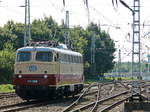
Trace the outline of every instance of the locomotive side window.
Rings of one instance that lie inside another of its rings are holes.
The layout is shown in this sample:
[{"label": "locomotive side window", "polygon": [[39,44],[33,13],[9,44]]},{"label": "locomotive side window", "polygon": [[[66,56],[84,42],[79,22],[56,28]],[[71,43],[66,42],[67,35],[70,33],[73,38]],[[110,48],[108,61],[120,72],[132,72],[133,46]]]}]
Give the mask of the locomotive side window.
[{"label": "locomotive side window", "polygon": [[60,60],[61,62],[65,62],[65,54],[60,54]]},{"label": "locomotive side window", "polygon": [[52,52],[37,52],[36,55],[36,60],[38,61],[51,62],[53,60],[53,56]]},{"label": "locomotive side window", "polygon": [[82,57],[80,57],[80,63],[82,63]]},{"label": "locomotive side window", "polygon": [[71,54],[71,63],[73,63],[73,56]]},{"label": "locomotive side window", "polygon": [[67,54],[64,54],[65,62],[67,62]]},{"label": "locomotive side window", "polygon": [[73,63],[75,63],[75,56],[73,56]]},{"label": "locomotive side window", "polygon": [[30,61],[31,59],[31,53],[29,52],[19,52],[17,55],[17,61],[19,62]]},{"label": "locomotive side window", "polygon": [[75,57],[77,58],[77,63],[79,63],[79,56]]},{"label": "locomotive side window", "polygon": [[72,56],[68,55],[68,62],[71,63],[71,57]]}]

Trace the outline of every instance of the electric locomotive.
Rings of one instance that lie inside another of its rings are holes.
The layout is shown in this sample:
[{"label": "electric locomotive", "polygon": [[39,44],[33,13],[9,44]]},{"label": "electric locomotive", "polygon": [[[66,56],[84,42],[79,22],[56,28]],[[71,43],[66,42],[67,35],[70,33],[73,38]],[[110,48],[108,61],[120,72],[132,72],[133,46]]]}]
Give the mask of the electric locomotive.
[{"label": "electric locomotive", "polygon": [[83,88],[84,77],[83,72],[83,59],[82,55],[78,52],[74,52],[74,51],[68,49],[62,44],[61,44],[56,47],[47,46],[41,45],[39,43],[35,45],[23,47],[18,49],[16,55],[16,60],[14,66],[13,84],[15,89],[16,94],[25,100],[36,99],[48,99],[50,98],[68,96],[77,94],[81,92]]}]

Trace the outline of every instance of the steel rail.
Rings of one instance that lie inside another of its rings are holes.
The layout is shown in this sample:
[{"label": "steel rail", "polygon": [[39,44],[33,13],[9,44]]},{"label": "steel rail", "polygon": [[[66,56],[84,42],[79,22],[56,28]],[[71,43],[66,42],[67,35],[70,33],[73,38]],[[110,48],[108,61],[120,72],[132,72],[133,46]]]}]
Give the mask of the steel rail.
[{"label": "steel rail", "polygon": [[10,92],[8,93],[0,93],[0,99],[4,98],[17,97],[17,96],[14,92]]},{"label": "steel rail", "polygon": [[[125,94],[129,93],[129,91],[124,91],[124,92],[111,96],[110,97],[99,100],[98,103],[101,103],[107,101],[111,99],[122,95]],[[94,105],[95,105],[96,102],[91,102],[93,103],[90,103],[77,109],[73,111],[70,112],[78,112],[88,108]]]},{"label": "steel rail", "polygon": [[131,96],[128,97],[123,99],[117,102],[113,103],[113,104],[108,106],[98,112],[107,112],[118,105],[119,105],[131,97]]},{"label": "steel rail", "polygon": [[[113,105],[110,105],[99,111],[100,112],[107,112],[113,108],[119,105],[125,101],[126,101],[131,97],[133,96],[131,95],[132,96],[128,96],[128,97],[121,100],[112,104]],[[146,98],[146,96],[142,95],[141,96],[147,100],[150,100],[150,99]],[[144,92],[143,90],[142,92]]]},{"label": "steel rail", "polygon": [[[72,104],[65,108],[62,112],[67,112],[72,109],[75,105],[77,105],[83,96],[88,95],[88,94],[86,94],[89,90],[91,87],[95,86],[95,84],[91,85],[93,84],[89,85],[89,87],[85,89],[81,95],[79,96],[77,100],[72,103]],[[93,94],[93,92],[91,93],[90,94]],[[95,93],[96,92],[94,92],[94,93]]]},{"label": "steel rail", "polygon": [[22,102],[17,104],[5,105],[0,107],[0,111],[4,109],[11,108],[17,106],[26,105],[28,103],[26,102]]},{"label": "steel rail", "polygon": [[[87,88],[86,89],[82,94],[81,94],[77,100],[63,110],[62,112],[68,112],[77,105],[82,97],[88,95],[96,93],[96,91],[94,92],[93,92],[86,94],[86,90],[88,90],[89,87],[92,87],[97,85],[98,84],[94,84],[92,85]],[[100,86],[103,86],[111,84],[117,83],[119,82],[109,82],[105,83],[98,83],[102,85]],[[91,111],[94,111],[98,104],[99,98],[98,99],[99,96],[97,96],[97,101],[96,102],[98,103],[94,103],[95,105],[92,109]],[[99,95],[100,95],[100,90],[98,94]],[[98,92],[99,91],[97,91],[97,92]]]},{"label": "steel rail", "polygon": [[47,105],[51,102],[47,101],[49,102],[43,102],[30,104],[26,105],[22,105],[18,107],[14,107],[13,109],[8,109],[2,111],[4,112],[14,112],[28,109],[29,108],[37,107]]},{"label": "steel rail", "polygon": [[98,104],[99,99],[100,101],[100,97],[101,87],[102,85],[99,84],[98,87],[98,92],[96,102],[93,108],[92,108],[90,112],[94,112],[94,111],[96,108]]},{"label": "steel rail", "polygon": [[131,88],[124,84],[125,83],[119,82],[121,85],[127,89],[131,89]]},{"label": "steel rail", "polygon": [[63,103],[61,102],[66,102],[66,99],[69,100],[73,99],[70,97],[68,98],[61,100],[63,99],[55,99],[46,101],[42,100],[44,101],[37,101],[23,102],[15,104],[8,105],[2,106],[0,106],[0,111],[9,112],[16,111],[25,110],[29,108],[35,107],[44,106],[48,104],[52,104],[60,102]]},{"label": "steel rail", "polygon": [[[100,112],[107,112],[113,108],[119,105],[125,101],[126,101],[131,97],[133,96],[131,95],[129,96],[128,97],[121,100],[112,104],[113,105],[110,105],[99,111]],[[150,99],[146,98],[146,96],[142,94],[140,95],[147,100],[150,100]],[[145,90],[142,90],[141,93],[145,92]],[[136,93],[133,95],[137,94],[139,93]]]},{"label": "steel rail", "polygon": [[14,107],[26,105],[33,104],[37,103],[37,101],[33,101],[29,102],[23,102],[15,104],[8,105],[0,106],[0,111],[9,109],[10,108],[14,108]]}]

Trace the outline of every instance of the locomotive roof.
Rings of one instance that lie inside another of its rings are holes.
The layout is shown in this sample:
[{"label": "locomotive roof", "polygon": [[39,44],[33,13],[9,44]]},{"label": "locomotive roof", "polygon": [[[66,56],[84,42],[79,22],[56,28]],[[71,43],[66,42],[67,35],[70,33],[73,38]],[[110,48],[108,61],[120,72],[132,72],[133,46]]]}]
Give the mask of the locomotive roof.
[{"label": "locomotive roof", "polygon": [[36,51],[53,51],[62,53],[67,54],[74,55],[83,56],[78,52],[72,51],[67,49],[63,49],[50,47],[34,47],[30,46],[28,47],[23,47],[18,49],[17,52],[21,52],[19,51],[23,52]]}]

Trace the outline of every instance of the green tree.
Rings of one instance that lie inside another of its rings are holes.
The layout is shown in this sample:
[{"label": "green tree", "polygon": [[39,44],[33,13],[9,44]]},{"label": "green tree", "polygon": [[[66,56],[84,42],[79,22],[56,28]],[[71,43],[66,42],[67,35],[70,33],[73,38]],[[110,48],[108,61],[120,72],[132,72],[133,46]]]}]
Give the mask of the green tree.
[{"label": "green tree", "polygon": [[5,48],[3,47],[5,43],[10,42],[12,42],[10,43],[14,46],[13,47],[17,49],[18,48],[22,47],[23,45],[23,38],[24,40],[23,36],[24,38],[23,33],[23,24],[19,23],[16,23],[16,24],[12,21],[8,21],[7,24],[5,24],[3,28],[0,28],[0,50],[1,50]]},{"label": "green tree", "polygon": [[14,66],[15,54],[12,44],[8,42],[9,43],[5,43],[4,46],[5,47],[4,50],[0,51],[0,83],[10,83],[12,81],[12,77]]},{"label": "green tree", "polygon": [[86,47],[84,46],[87,46],[87,41],[85,37],[84,36],[84,32],[85,32],[83,28],[81,27],[74,27],[71,31],[69,39],[71,45],[70,45],[73,49],[74,50],[79,52],[83,54],[84,54],[84,50]]},{"label": "green tree", "polygon": [[31,25],[31,36],[33,41],[45,41],[52,40],[56,40],[57,36],[56,35],[58,27],[57,23],[51,18],[53,17],[44,17],[44,19],[42,19],[34,20]]},{"label": "green tree", "polygon": [[[91,23],[87,29],[87,35],[86,37],[88,41],[88,45],[87,46],[86,51],[84,58],[86,63],[88,63],[88,67],[89,66],[91,54],[90,49],[91,51],[91,42],[93,34],[95,35],[96,42],[95,43],[96,50],[95,54],[96,68],[96,74],[102,74],[108,71],[113,68],[114,64],[113,59],[114,59],[114,55],[113,54],[115,51],[115,46],[113,40],[109,37],[111,36],[104,31],[100,31],[102,30],[98,27],[99,26],[93,23]],[[89,68],[85,68],[88,69],[88,70],[85,70],[89,72],[89,69]]]}]

